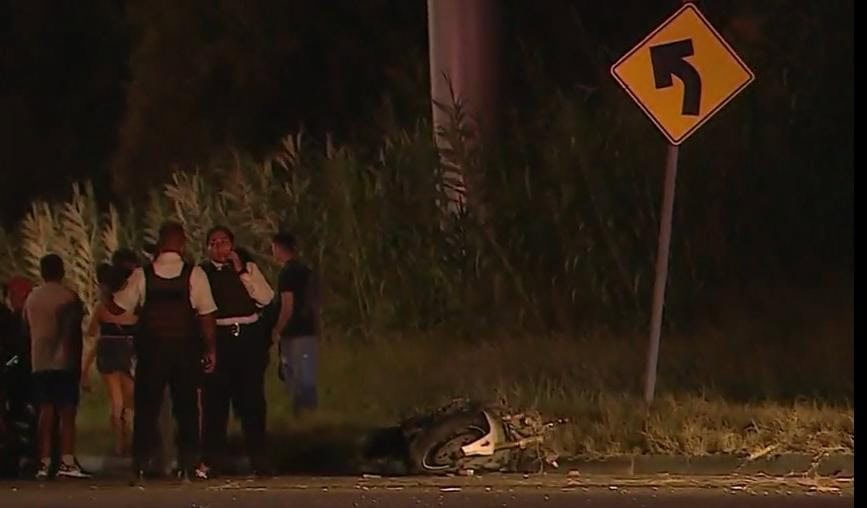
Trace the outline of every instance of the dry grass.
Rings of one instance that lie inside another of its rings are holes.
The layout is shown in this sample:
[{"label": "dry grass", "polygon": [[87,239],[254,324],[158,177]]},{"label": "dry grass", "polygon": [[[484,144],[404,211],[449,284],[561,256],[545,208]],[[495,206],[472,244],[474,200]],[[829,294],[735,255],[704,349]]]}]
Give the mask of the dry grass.
[{"label": "dry grass", "polygon": [[[301,423],[292,419],[289,399],[276,376],[274,358],[266,378],[270,430],[278,441],[302,438],[311,445],[327,440],[351,446],[352,439],[365,429],[392,424],[416,410],[456,396],[469,396],[480,400],[503,401],[514,406],[538,408],[548,415],[568,417],[571,423],[562,429],[560,446],[566,454],[597,458],[636,453],[699,456],[711,454],[732,454],[744,457],[793,452],[815,454],[854,451],[854,412],[851,403],[853,377],[846,356],[811,357],[808,369],[804,355],[786,352],[806,347],[792,337],[788,347],[754,353],[733,342],[702,355],[696,353],[708,340],[692,336],[667,336],[660,361],[660,393],[649,411],[638,398],[644,353],[625,339],[601,335],[578,338],[501,336],[471,341],[433,335],[353,341],[328,337],[320,343],[320,414]],[[79,421],[86,448],[108,447],[105,399],[101,389],[85,399]],[[836,397],[787,397],[787,393],[807,394],[814,385],[836,393]],[[851,348],[851,336],[823,338],[826,347]],[[685,383],[683,364],[689,362],[697,378]],[[740,397],[746,386],[751,387],[751,401]],[[808,377],[788,375],[792,369],[809,373]],[[755,362],[775,359],[759,370]]]},{"label": "dry grass", "polygon": [[[323,402],[327,410],[369,423],[388,423],[420,407],[454,396],[465,395],[484,400],[505,400],[514,405],[538,408],[549,414],[568,417],[573,422],[564,432],[562,445],[571,455],[608,456],[625,453],[675,454],[692,456],[721,453],[748,456],[773,446],[773,453],[797,452],[814,453],[830,450],[853,451],[854,411],[845,398],[851,394],[852,378],[828,365],[814,367],[814,373],[824,369],[824,375],[840,379],[815,379],[816,384],[831,386],[839,383],[843,390],[837,402],[829,403],[815,399],[766,396],[762,385],[785,388],[784,392],[806,391],[810,380],[800,386],[782,386],[790,381],[785,355],[777,355],[776,370],[767,369],[756,375],[749,374],[751,359],[736,352],[698,359],[694,368],[705,373],[696,383],[713,380],[716,392],[703,392],[698,384],[672,391],[686,347],[673,337],[669,351],[661,357],[660,384],[665,388],[649,412],[633,394],[642,373],[640,351],[631,352],[615,339],[600,337],[578,340],[562,338],[506,338],[474,343],[430,337],[425,340],[386,340],[352,345],[331,341],[323,345]],[[726,389],[738,391],[751,384],[756,398],[749,402],[726,396]],[[731,370],[713,370],[713,363],[730,362]],[[273,391],[270,400],[286,398]],[[733,379],[723,378],[731,372],[739,372]],[[274,413],[279,423],[280,406]]]}]

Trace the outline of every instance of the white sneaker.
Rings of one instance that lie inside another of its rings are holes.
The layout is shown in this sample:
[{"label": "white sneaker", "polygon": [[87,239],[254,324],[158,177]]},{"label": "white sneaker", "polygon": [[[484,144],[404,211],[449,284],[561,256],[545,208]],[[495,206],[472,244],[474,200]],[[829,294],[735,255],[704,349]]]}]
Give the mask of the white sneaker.
[{"label": "white sneaker", "polygon": [[204,464],[201,464],[195,468],[193,472],[196,480],[206,480],[209,478],[210,468]]},{"label": "white sneaker", "polygon": [[57,476],[61,477],[78,478],[90,478],[91,475],[82,470],[80,466],[76,463],[72,465],[61,463],[59,467],[57,472]]},{"label": "white sneaker", "polygon": [[44,480],[48,479],[51,465],[49,463],[41,462],[35,476],[36,480]]}]

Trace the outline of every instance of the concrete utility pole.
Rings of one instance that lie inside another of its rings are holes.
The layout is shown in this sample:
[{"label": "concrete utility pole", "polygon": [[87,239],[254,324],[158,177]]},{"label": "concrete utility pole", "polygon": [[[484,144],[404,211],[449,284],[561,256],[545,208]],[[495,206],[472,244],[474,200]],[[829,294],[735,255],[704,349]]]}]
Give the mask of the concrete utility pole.
[{"label": "concrete utility pole", "polygon": [[[497,88],[499,76],[498,39],[500,22],[498,0],[427,0],[428,14],[429,56],[432,100],[451,107],[452,101],[449,85],[454,93],[456,101],[462,105],[469,117],[467,126],[479,137],[484,138],[493,128],[496,123]],[[466,181],[462,168],[453,168],[450,175],[458,184],[458,188],[449,193],[452,204],[465,203]],[[435,131],[440,126],[448,126],[448,112],[443,111],[432,102],[433,124]],[[447,148],[447,142],[436,134],[437,145],[441,148]]]}]

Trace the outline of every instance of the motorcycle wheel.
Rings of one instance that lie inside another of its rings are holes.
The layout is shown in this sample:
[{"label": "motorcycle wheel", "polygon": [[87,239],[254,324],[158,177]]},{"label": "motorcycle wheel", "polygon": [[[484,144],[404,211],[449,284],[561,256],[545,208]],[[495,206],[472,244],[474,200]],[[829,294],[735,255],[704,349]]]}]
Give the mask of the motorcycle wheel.
[{"label": "motorcycle wheel", "polygon": [[464,455],[460,448],[483,437],[487,432],[487,423],[482,414],[460,414],[446,418],[418,434],[409,445],[409,456],[411,469],[417,473],[432,474],[439,474],[457,471],[460,467],[460,462]]}]

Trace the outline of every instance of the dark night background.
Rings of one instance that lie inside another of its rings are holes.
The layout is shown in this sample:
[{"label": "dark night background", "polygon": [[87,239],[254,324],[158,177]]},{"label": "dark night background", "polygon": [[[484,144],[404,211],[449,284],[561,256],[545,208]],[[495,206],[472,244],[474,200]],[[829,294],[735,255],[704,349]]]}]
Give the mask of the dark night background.
[{"label": "dark night background", "polygon": [[[432,140],[426,0],[0,0],[0,280],[20,274],[38,280],[41,256],[59,253],[68,267],[65,280],[89,305],[97,301],[95,268],[120,246],[141,249],[168,217],[182,222],[189,240],[186,255],[201,260],[207,230],[217,222],[231,228],[272,283],[279,267],[269,254],[274,230],[287,227],[300,238],[301,256],[321,273],[323,329],[319,361],[323,417],[297,427],[272,354],[266,381],[269,427],[297,433],[272,447],[278,454],[330,458],[330,441],[355,442],[354,429],[385,424],[441,400],[464,395],[481,400],[499,399],[571,419],[566,449],[576,456],[733,454],[749,462],[791,453],[816,457],[854,452],[854,206],[854,0],[700,0],[699,9],[754,72],[757,79],[681,146],[655,404],[649,408],[638,400],[644,377],[666,148],[663,136],[611,77],[609,66],[681,6],[680,0],[501,0],[497,128],[480,150],[437,150]],[[106,396],[84,396],[78,422],[80,449],[109,450]],[[467,176],[470,207],[462,214],[443,214],[443,160],[457,161]]]},{"label": "dark night background", "polygon": [[[0,186],[0,212],[7,227],[20,219],[33,198],[58,199],[68,194],[71,182],[91,178],[103,199],[137,197],[142,182],[160,182],[173,167],[188,168],[203,164],[228,146],[263,155],[283,135],[300,127],[320,138],[327,132],[346,142],[378,140],[382,131],[429,116],[425,1],[226,0],[87,1],[3,0],[0,4],[0,107],[3,111]],[[720,170],[730,177],[729,196],[749,219],[744,221],[743,247],[759,258],[773,253],[790,261],[787,273],[851,272],[853,212],[853,1],[845,0],[827,2],[718,0],[699,4],[754,70],[758,79],[734,104],[687,144],[682,155],[681,183]],[[619,93],[607,71],[610,64],[678,6],[676,1],[625,0],[617,3],[556,0],[541,2],[503,1],[502,46],[506,108],[521,119],[542,110],[543,97],[559,91],[605,90],[609,95]],[[648,131],[643,143],[655,150],[663,142]],[[636,107],[627,114],[631,122],[643,121]],[[631,107],[624,94],[615,98],[626,108]],[[740,138],[735,142],[730,134],[737,125]],[[646,163],[661,167],[661,156]],[[714,168],[696,163],[711,160]],[[688,196],[677,205],[688,207]]]}]

